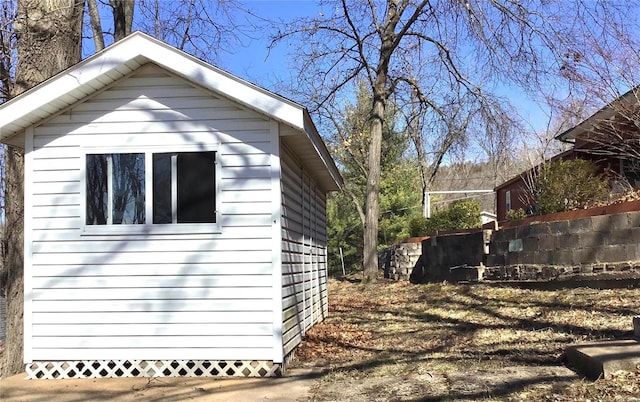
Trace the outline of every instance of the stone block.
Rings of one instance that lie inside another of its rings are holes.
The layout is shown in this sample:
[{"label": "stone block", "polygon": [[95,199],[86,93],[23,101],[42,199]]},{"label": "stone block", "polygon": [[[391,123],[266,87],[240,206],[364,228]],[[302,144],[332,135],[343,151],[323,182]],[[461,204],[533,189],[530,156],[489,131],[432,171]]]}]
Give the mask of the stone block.
[{"label": "stone block", "polygon": [[558,221],[554,222],[549,222],[548,225],[549,230],[549,234],[554,235],[563,235],[569,232],[569,225],[568,221]]},{"label": "stone block", "polygon": [[557,248],[558,248],[557,243],[557,237],[555,236],[545,235],[541,235],[538,239],[538,249],[541,250],[553,250]]},{"label": "stone block", "polygon": [[539,238],[537,237],[530,236],[522,239],[522,246],[525,251],[529,250],[533,251],[534,250],[538,250],[539,248]]},{"label": "stone block", "polygon": [[533,259],[532,263],[544,265],[551,264],[554,264],[552,256],[555,253],[553,253],[546,251],[534,251],[533,254]]},{"label": "stone block", "polygon": [[627,250],[624,246],[618,245],[613,246],[607,246],[599,247],[596,252],[596,261],[602,263],[613,262],[617,262],[627,260]]},{"label": "stone block", "polygon": [[629,213],[621,213],[619,214],[609,215],[609,220],[610,220],[609,224],[610,230],[621,230],[626,229],[630,227],[629,217]]},{"label": "stone block", "polygon": [[503,254],[500,255],[496,254],[488,254],[486,258],[486,266],[491,267],[504,266],[505,264],[505,255]]},{"label": "stone block", "polygon": [[546,279],[547,280],[555,278],[559,275],[558,268],[557,268],[553,266],[544,266],[541,271],[542,271],[542,279]]},{"label": "stone block", "polygon": [[556,250],[551,253],[551,264],[557,265],[570,266],[575,264],[573,257],[574,257],[572,250],[567,249],[563,250]]},{"label": "stone block", "polygon": [[590,217],[589,218],[585,218],[572,220],[568,222],[568,233],[579,233],[592,232],[593,230],[592,221]]},{"label": "stone block", "polygon": [[599,216],[594,216],[590,218],[592,223],[592,227],[593,231],[607,231],[611,230],[609,215],[601,215]]},{"label": "stone block", "polygon": [[[597,248],[605,246],[606,242],[605,239],[607,236],[607,232],[583,232],[578,234],[579,242],[578,247],[583,248]],[[574,248],[572,247],[566,247],[569,248]]]},{"label": "stone block", "polygon": [[630,226],[635,228],[640,227],[640,211],[635,211],[637,212],[630,212],[628,215],[629,222]]},{"label": "stone block", "polygon": [[519,264],[535,264],[536,253],[539,251],[525,250],[521,252],[520,251],[519,260]]},{"label": "stone block", "polygon": [[519,262],[519,254],[521,253],[515,252],[509,252],[505,254],[505,265],[517,265]]},{"label": "stone block", "polygon": [[631,261],[640,261],[640,243],[638,243],[634,245],[628,245],[628,259]]},{"label": "stone block", "polygon": [[569,365],[588,378],[592,380],[596,380],[600,378],[610,379],[618,371],[634,372],[640,364],[640,343],[634,339],[618,339],[620,340],[594,342],[586,344],[577,345],[569,347],[566,352],[566,358]]},{"label": "stone block", "polygon": [[577,265],[588,264],[597,262],[597,250],[599,249],[593,248],[586,248],[582,249],[575,249],[571,250],[573,255],[572,259],[572,263]]},{"label": "stone block", "polygon": [[490,243],[489,249],[490,247],[490,254],[504,254],[508,252],[509,250],[509,242],[507,241],[495,241],[495,240]]},{"label": "stone block", "polygon": [[516,229],[518,228],[508,228],[506,229],[501,229],[493,233],[492,239],[495,241],[507,241],[516,238]]},{"label": "stone block", "polygon": [[567,234],[565,235],[554,236],[555,241],[556,249],[575,249],[580,248],[580,234]]},{"label": "stone block", "polygon": [[524,225],[516,227],[516,238],[525,238],[530,236],[531,230],[531,225]]},{"label": "stone block", "polygon": [[593,264],[584,264],[580,266],[580,273],[584,273],[589,274],[594,272],[594,268]]},{"label": "stone block", "polygon": [[630,263],[626,262],[621,262],[619,263],[607,263],[606,265],[606,269],[604,270],[611,272],[622,272],[629,271],[632,267]]}]

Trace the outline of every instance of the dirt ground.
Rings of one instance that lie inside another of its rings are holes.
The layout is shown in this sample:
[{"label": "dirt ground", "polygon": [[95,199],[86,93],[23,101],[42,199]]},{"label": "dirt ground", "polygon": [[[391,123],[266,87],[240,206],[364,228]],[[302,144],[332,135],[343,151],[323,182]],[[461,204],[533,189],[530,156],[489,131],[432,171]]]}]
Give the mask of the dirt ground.
[{"label": "dirt ground", "polygon": [[24,380],[24,375],[0,380],[0,401],[84,401],[88,400],[145,401],[254,401],[267,400],[290,401],[554,401],[640,401],[640,367],[634,372],[622,372],[594,382],[583,380],[564,364],[563,355],[568,346],[578,343],[629,337],[632,330],[632,317],[640,312],[640,288],[598,290],[587,288],[538,290],[480,285],[455,285],[445,284],[415,285],[399,282],[383,282],[365,286],[352,279],[329,282],[329,317],[308,332],[285,378],[255,379],[167,378],[145,379]]},{"label": "dirt ground", "polygon": [[222,379],[202,378],[156,378],[150,379],[138,378],[78,379],[54,380],[25,380],[25,373],[0,380],[0,398],[3,402],[24,401],[38,402],[61,401],[70,402],[101,401],[307,401],[311,396],[309,392],[317,376],[313,370],[291,370],[286,377],[276,378],[226,378]]}]

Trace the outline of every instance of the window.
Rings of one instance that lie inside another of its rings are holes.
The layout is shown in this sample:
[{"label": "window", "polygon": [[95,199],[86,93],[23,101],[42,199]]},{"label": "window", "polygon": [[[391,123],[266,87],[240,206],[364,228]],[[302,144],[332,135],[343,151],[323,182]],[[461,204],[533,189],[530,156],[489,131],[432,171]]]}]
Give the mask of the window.
[{"label": "window", "polygon": [[154,226],[151,230],[164,226],[178,227],[182,224],[215,224],[217,220],[216,198],[219,190],[216,185],[216,154],[215,150],[203,151],[190,151],[185,152],[107,153],[86,153],[86,230],[93,231],[100,227],[104,230],[134,232],[144,227]]},{"label": "window", "polygon": [[153,154],[153,220],[154,224],[171,223],[215,223],[215,158],[213,152],[188,152],[186,153],[165,153]]},{"label": "window", "polygon": [[508,212],[509,211],[512,209],[511,197],[511,193],[510,191],[506,191],[505,196],[506,211]]},{"label": "window", "polygon": [[87,205],[86,224],[91,225],[118,224],[139,224],[145,222],[145,177],[144,154],[136,153],[129,154],[88,154],[86,159],[87,179]]}]

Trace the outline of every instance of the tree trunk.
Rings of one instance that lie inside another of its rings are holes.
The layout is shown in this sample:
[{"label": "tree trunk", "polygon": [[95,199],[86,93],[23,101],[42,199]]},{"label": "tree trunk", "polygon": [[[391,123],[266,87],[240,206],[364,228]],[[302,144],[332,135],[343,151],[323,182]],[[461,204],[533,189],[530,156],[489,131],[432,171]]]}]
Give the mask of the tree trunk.
[{"label": "tree trunk", "polygon": [[386,81],[386,75],[378,75],[374,89],[373,102],[373,111],[371,123],[371,131],[368,160],[368,170],[366,194],[366,206],[364,232],[363,236],[364,246],[364,261],[363,276],[365,282],[375,282],[377,278],[378,266],[378,260],[377,249],[379,220],[378,222],[379,206],[380,180],[381,176],[381,154],[382,134],[385,108],[384,89]]},{"label": "tree trunk", "polygon": [[114,41],[119,41],[131,33],[132,27],[134,8],[134,0],[111,0],[110,3],[113,12],[114,26]]},{"label": "tree trunk", "polygon": [[[12,96],[16,96],[79,61],[81,56],[81,29],[84,0],[18,0],[18,11],[14,27],[18,39],[17,44],[18,59]],[[23,195],[24,165],[23,150],[7,146],[6,157],[6,224],[5,233],[6,247],[3,270],[5,296],[7,301],[7,335],[5,347],[3,377],[23,371],[23,318],[24,304],[23,287],[24,283],[23,272],[23,216],[24,200]]]},{"label": "tree trunk", "polygon": [[378,257],[377,252],[379,220],[378,222],[381,169],[381,154],[382,136],[385,114],[386,103],[388,98],[387,87],[390,60],[397,45],[397,35],[395,30],[400,18],[397,1],[391,1],[387,3],[388,7],[382,31],[379,36],[381,40],[379,58],[372,90],[373,100],[371,119],[371,130],[367,168],[366,211],[363,238],[363,254],[364,258],[363,277],[364,282],[373,282],[377,280],[378,266]]},{"label": "tree trunk", "polygon": [[8,376],[23,371],[23,287],[24,283],[23,272],[23,153],[21,149],[7,146],[5,153],[6,173],[5,192],[5,226],[4,231],[6,247],[3,264],[4,293],[6,301],[6,333],[3,370],[2,377]]}]

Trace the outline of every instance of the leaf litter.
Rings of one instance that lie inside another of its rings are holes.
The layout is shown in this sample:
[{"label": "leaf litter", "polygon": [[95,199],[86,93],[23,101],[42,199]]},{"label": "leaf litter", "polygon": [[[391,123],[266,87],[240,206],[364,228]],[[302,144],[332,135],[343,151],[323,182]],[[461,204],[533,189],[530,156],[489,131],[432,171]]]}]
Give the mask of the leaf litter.
[{"label": "leaf litter", "polygon": [[618,289],[600,290],[585,288],[545,291],[475,284],[438,284],[416,285],[405,282],[381,281],[367,286],[353,281],[330,279],[329,284],[329,317],[309,330],[297,351],[293,367],[326,367],[325,373],[312,391],[312,400],[392,401],[401,400],[469,400],[502,401],[536,400],[549,401],[640,401],[640,368],[632,373],[620,372],[610,378],[592,382],[581,379],[564,365],[563,356],[567,347],[576,343],[630,337],[632,329],[632,316],[640,313],[640,289]]}]

